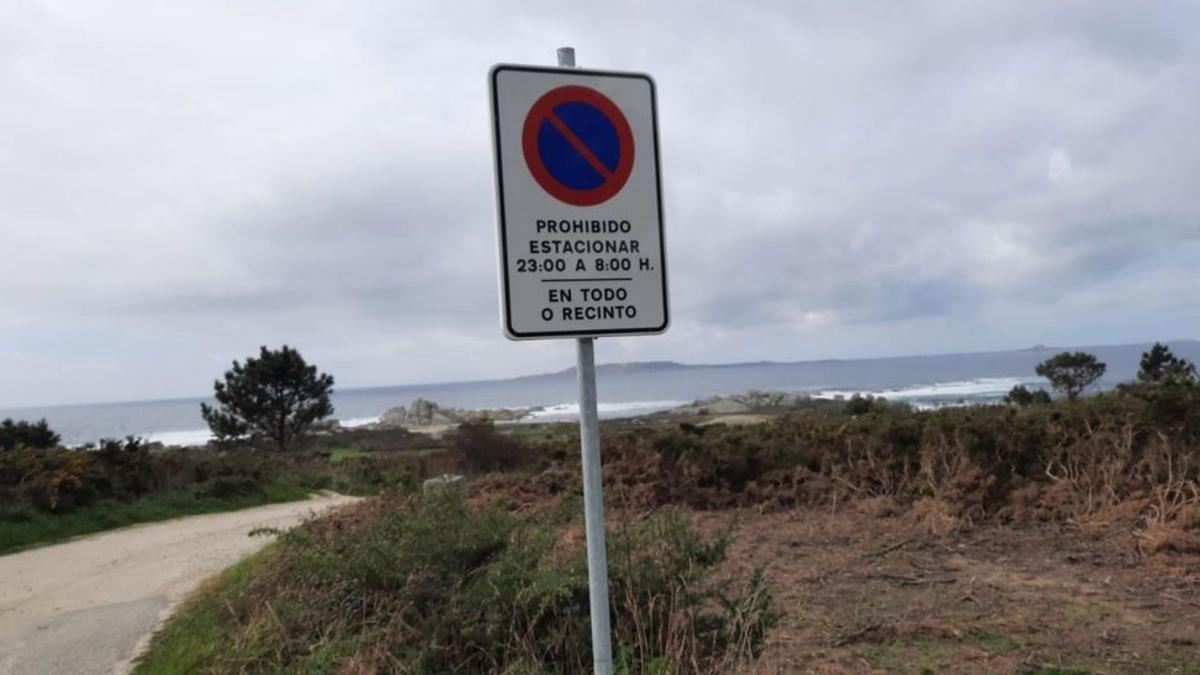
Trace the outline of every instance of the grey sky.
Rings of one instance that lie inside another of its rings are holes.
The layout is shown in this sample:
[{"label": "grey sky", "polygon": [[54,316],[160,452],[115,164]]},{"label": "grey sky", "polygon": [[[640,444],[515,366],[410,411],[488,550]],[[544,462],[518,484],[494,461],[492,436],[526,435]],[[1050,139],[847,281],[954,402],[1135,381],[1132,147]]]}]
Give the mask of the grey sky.
[{"label": "grey sky", "polygon": [[572,362],[571,341],[509,343],[497,321],[494,205],[485,72],[495,62],[552,64],[556,46],[574,45],[582,66],[648,71],[658,82],[674,324],[666,336],[600,341],[601,361],[667,358],[689,362],[844,357],[1195,337],[1200,331],[1200,6],[1193,2],[984,2],[572,3],[216,1],[47,2],[4,0],[0,16],[0,407],[202,394],[229,363],[265,344],[292,343],[346,387],[481,378],[560,369]]}]

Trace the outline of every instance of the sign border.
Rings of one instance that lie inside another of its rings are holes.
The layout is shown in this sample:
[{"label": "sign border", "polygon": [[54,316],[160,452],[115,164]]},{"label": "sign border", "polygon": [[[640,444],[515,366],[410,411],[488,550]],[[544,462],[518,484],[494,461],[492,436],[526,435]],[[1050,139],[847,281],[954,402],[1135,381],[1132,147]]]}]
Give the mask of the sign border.
[{"label": "sign border", "polygon": [[[665,333],[670,324],[670,314],[662,191],[662,177],[657,105],[657,89],[653,78],[646,73],[506,64],[496,64],[490,69],[488,78],[491,102],[492,132],[495,166],[495,184],[497,213],[501,316],[505,335],[514,340],[599,337],[629,335],[653,335]],[[607,329],[584,331],[541,331],[521,332],[513,329],[508,268],[507,229],[505,213],[502,153],[500,142],[500,121],[497,82],[498,75],[505,71],[625,78],[644,80],[650,86],[651,122],[654,145],[654,167],[660,249],[660,266],[662,285],[663,319],[661,325],[643,328]]]}]

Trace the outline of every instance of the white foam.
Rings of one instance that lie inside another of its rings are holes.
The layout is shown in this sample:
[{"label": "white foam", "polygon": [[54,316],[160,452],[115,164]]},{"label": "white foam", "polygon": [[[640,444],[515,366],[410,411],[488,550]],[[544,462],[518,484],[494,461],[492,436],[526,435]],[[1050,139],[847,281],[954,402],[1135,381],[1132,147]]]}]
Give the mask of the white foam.
[{"label": "white foam", "polygon": [[161,431],[142,435],[147,442],[157,442],[169,447],[180,447],[203,446],[214,437],[209,429],[196,429],[190,430]]},{"label": "white foam", "polygon": [[1001,378],[982,378],[887,389],[854,391],[848,390],[825,390],[813,394],[814,398],[828,399],[849,398],[855,394],[881,397],[891,400],[912,402],[919,407],[936,407],[961,400],[967,402],[973,399],[992,399],[999,398],[1006,394],[1016,385],[1038,384],[1041,380],[1031,380],[1027,378],[1003,377]]},{"label": "white foam", "polygon": [[[194,429],[190,430],[171,430],[147,433],[140,436],[148,442],[157,442],[169,447],[188,447],[204,445],[213,439],[213,435],[209,429]],[[379,422],[380,416],[352,418],[344,420],[339,420],[339,425],[344,428],[353,428],[365,426]]]},{"label": "white foam", "polygon": [[[667,401],[637,401],[610,403],[598,403],[598,412],[601,417],[608,418],[627,417],[665,410],[685,405],[688,401],[665,400]],[[574,402],[547,406],[540,410],[530,413],[526,419],[540,421],[562,420],[579,418],[579,404]]]}]

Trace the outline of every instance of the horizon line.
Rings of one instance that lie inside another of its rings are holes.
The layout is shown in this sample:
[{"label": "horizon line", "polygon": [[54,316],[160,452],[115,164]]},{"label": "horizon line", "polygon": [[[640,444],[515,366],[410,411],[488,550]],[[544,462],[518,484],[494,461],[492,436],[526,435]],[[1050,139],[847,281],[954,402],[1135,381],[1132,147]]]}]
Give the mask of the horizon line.
[{"label": "horizon line", "polygon": [[[1038,343],[1028,347],[972,351],[955,351],[917,354],[900,354],[885,356],[842,358],[825,358],[779,361],[767,360],[708,363],[689,363],[670,360],[620,361],[596,364],[598,369],[604,367],[643,364],[670,364],[685,368],[723,368],[762,365],[788,365],[919,358],[1041,351],[1141,346],[1160,342],[1165,344],[1200,342],[1196,337],[1174,339],[1086,345],[1046,345]],[[537,373],[480,379],[395,384],[350,386],[333,390],[335,394],[339,391],[363,391],[410,387],[448,386],[497,382],[563,375],[575,369],[572,365],[567,368]],[[0,414],[24,410],[176,402],[212,399],[211,393],[205,395],[171,396],[155,398],[26,405],[0,408]]]}]

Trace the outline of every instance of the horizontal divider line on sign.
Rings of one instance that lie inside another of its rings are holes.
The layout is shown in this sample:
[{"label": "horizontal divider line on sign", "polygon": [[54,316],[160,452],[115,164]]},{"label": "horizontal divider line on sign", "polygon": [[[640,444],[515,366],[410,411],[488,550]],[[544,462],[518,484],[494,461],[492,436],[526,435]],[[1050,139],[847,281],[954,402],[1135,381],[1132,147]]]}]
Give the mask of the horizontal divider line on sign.
[{"label": "horizontal divider line on sign", "polygon": [[575,282],[595,282],[618,281],[632,281],[632,277],[618,277],[614,278],[556,278],[552,279],[548,278],[541,279],[541,282],[546,283]]}]

